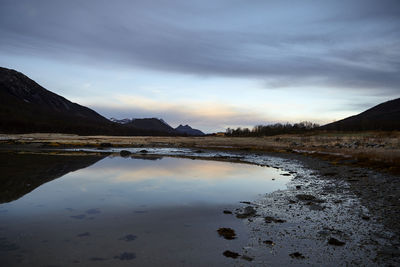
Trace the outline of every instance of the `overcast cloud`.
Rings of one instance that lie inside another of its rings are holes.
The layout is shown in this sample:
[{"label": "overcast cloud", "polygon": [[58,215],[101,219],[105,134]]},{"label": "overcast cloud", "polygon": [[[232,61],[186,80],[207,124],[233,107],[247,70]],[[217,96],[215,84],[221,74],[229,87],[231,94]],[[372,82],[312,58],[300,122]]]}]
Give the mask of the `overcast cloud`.
[{"label": "overcast cloud", "polygon": [[1,0],[0,17],[0,50],[15,53],[54,57],[61,59],[96,63],[105,62],[177,73],[212,76],[247,77],[265,81],[265,88],[279,88],[296,85],[317,85],[346,89],[392,94],[399,94],[400,74],[400,0],[366,1],[302,1],[296,5],[291,1],[161,1],[63,1]]}]

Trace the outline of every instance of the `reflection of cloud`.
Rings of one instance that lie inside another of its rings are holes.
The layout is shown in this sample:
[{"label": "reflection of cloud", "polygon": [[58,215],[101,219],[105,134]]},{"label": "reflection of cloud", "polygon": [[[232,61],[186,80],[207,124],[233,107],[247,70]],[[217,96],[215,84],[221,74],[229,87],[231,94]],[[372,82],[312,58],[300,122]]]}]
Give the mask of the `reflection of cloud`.
[{"label": "reflection of cloud", "polygon": [[[232,177],[245,178],[251,176],[251,172],[260,172],[260,167],[252,166],[252,165],[212,161],[176,159],[169,161],[161,160],[161,163],[153,164],[133,165],[127,164],[119,165],[101,166],[97,165],[96,168],[82,170],[87,177],[93,177],[93,179],[101,179],[110,180],[115,183],[126,182],[137,182],[155,179],[187,181],[200,180],[211,182],[227,179],[231,179]],[[266,168],[265,167],[264,171],[272,171]]]}]

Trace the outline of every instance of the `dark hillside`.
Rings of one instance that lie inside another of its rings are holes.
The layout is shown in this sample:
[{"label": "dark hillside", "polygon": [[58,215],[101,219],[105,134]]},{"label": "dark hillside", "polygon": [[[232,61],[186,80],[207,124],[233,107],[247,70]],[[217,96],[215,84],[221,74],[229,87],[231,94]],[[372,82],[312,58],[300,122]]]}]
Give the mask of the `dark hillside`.
[{"label": "dark hillside", "polygon": [[165,122],[162,120],[155,118],[145,118],[143,119],[133,119],[129,122],[124,124],[124,125],[137,128],[140,129],[156,131],[171,133],[177,133],[174,128],[173,128]]},{"label": "dark hillside", "polygon": [[133,127],[129,127],[116,123],[110,121],[94,111],[88,108],[72,102],[58,95],[47,90],[23,74],[14,70],[4,68],[0,68],[0,132],[7,133],[59,132],[60,133],[71,133],[85,135],[165,135],[170,133],[146,130]]},{"label": "dark hillside", "polygon": [[197,129],[193,129],[191,126],[187,125],[183,126],[184,125],[180,125],[174,129],[180,133],[185,134],[191,136],[201,136],[206,135],[203,132]]},{"label": "dark hillside", "polygon": [[320,129],[324,130],[347,131],[352,131],[381,130],[385,131],[400,130],[400,98],[392,100],[380,104],[365,111],[357,115],[349,117],[339,121],[322,126]]}]

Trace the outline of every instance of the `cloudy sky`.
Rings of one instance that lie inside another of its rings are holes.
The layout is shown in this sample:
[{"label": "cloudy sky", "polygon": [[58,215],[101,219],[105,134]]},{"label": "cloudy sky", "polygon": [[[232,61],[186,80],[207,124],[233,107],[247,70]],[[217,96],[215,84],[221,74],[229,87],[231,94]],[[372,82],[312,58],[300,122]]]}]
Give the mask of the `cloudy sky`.
[{"label": "cloudy sky", "polygon": [[116,1],[98,0],[9,0],[0,0],[0,66],[16,69],[27,75],[46,88],[71,100],[90,107],[107,117],[126,118],[161,117],[175,127],[181,123],[188,124],[208,132],[223,130],[227,127],[248,126],[278,122],[296,122],[306,120],[321,123],[327,123],[362,111],[376,104],[400,96],[400,0],[289,1],[243,0],[202,0],[198,1],[154,0],[150,1],[120,0]]}]

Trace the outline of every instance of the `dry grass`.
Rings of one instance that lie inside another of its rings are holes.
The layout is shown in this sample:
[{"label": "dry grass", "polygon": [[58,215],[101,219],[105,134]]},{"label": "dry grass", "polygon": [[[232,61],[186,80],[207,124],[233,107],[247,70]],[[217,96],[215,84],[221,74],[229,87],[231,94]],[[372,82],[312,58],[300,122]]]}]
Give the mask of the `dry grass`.
[{"label": "dry grass", "polygon": [[0,135],[0,142],[4,144],[19,145],[27,145],[34,144],[57,148],[68,147],[104,147],[108,146],[121,147],[181,147],[204,148],[224,150],[233,150],[279,152],[290,152],[301,153],[327,159],[333,162],[343,162],[343,159],[356,159],[359,164],[373,167],[378,166],[382,169],[396,172],[400,172],[400,132],[364,132],[360,133],[322,133],[311,135],[284,135],[268,137],[219,137],[215,136],[199,137],[150,137],[146,136],[134,137],[108,136],[81,136],[65,134],[48,134],[44,133],[38,134],[4,135]]}]

